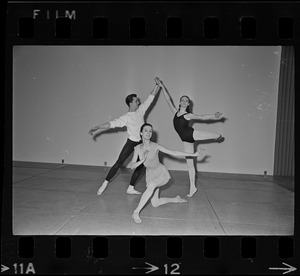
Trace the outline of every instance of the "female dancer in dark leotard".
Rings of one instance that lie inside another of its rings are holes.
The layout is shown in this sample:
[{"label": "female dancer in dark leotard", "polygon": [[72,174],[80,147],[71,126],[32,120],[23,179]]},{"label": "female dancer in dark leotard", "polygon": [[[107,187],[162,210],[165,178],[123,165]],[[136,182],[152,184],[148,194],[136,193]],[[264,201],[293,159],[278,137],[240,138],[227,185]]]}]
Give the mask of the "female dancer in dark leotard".
[{"label": "female dancer in dark leotard", "polygon": [[[193,119],[199,120],[221,120],[222,118],[220,112],[217,112],[213,115],[196,115],[190,112],[189,108],[190,100],[188,96],[182,96],[180,99],[179,109],[176,108],[172,101],[170,96],[161,80],[155,78],[156,83],[163,88],[164,95],[171,110],[174,114],[173,124],[176,131],[180,137],[183,142],[184,146],[184,151],[188,153],[194,152],[194,142],[197,140],[212,140],[210,139],[218,140],[222,139],[222,135],[216,133],[196,130],[189,126],[189,121]],[[188,158],[190,159],[186,159],[188,167],[190,182],[190,193],[186,196],[191,197],[195,194],[197,190],[195,182],[195,168],[193,159]]]},{"label": "female dancer in dark leotard", "polygon": [[189,126],[189,120],[187,120],[184,116],[185,114],[189,114],[187,113],[183,113],[182,115],[178,116],[178,112],[176,112],[174,117],[173,120],[173,124],[176,131],[180,137],[182,141],[190,143],[194,143],[195,141],[193,137],[194,130],[193,128]]}]

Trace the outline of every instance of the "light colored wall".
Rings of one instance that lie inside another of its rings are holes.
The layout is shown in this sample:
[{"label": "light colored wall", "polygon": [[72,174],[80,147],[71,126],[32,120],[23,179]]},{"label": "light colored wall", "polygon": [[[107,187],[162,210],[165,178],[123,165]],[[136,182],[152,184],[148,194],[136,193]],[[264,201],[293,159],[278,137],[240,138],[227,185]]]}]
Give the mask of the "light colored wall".
[{"label": "light colored wall", "polygon": [[[143,101],[154,86],[154,77],[158,76],[163,80],[176,105],[181,95],[186,94],[193,100],[193,112],[197,114],[210,114],[220,111],[229,120],[211,124],[196,122],[192,125],[195,129],[220,132],[225,138],[224,143],[211,143],[201,145],[209,157],[203,162],[198,162],[197,167],[198,171],[254,174],[273,173],[273,167],[279,71],[281,47],[277,46],[252,47],[240,46],[186,46],[24,46],[15,46],[13,52],[13,160],[60,163],[63,158],[68,164],[103,165],[106,160],[109,167],[114,163],[127,137],[126,130],[121,130],[102,134],[94,141],[87,131],[95,125],[107,122],[127,112],[127,107],[124,100],[129,93],[136,93]],[[172,114],[162,94],[160,93],[147,118],[148,122],[152,123],[157,134],[157,142],[171,149],[183,150],[183,146],[172,124]],[[186,170],[186,165],[183,159],[176,159],[165,156],[161,159],[170,170]]]}]

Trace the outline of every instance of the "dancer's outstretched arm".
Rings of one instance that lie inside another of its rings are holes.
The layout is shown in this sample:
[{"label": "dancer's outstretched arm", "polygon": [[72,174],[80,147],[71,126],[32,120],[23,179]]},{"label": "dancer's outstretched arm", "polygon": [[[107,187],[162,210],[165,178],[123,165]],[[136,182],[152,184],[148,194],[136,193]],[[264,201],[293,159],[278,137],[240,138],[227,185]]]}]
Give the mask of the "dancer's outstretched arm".
[{"label": "dancer's outstretched arm", "polygon": [[139,113],[140,111],[142,115],[144,115],[146,111],[149,107],[153,101],[156,95],[160,89],[160,87],[156,84],[155,86],[150,93],[147,98],[144,102],[140,104],[139,109]]},{"label": "dancer's outstretched arm", "polygon": [[94,127],[89,130],[89,134],[92,135],[94,134],[92,133],[100,129],[107,129],[111,128],[111,126],[110,122],[109,122],[102,124]]},{"label": "dancer's outstretched arm", "polygon": [[155,78],[156,83],[163,89],[163,93],[166,100],[172,112],[175,114],[178,110],[175,106],[166,88],[162,82],[162,81],[157,78]]},{"label": "dancer's outstretched arm", "polygon": [[224,117],[220,116],[223,114],[219,112],[214,113],[216,114],[208,114],[198,115],[191,113],[185,115],[185,118],[189,120],[193,119],[194,120],[220,120]]},{"label": "dancer's outstretched arm", "polygon": [[127,122],[126,114],[124,115],[123,115],[118,118],[106,123],[96,126],[89,131],[90,134],[93,135],[93,132],[100,129],[104,129],[105,130],[111,128],[122,127],[126,126]]},{"label": "dancer's outstretched arm", "polygon": [[155,87],[154,87],[150,93],[151,94],[155,96],[158,92],[160,88],[160,86],[156,83]]},{"label": "dancer's outstretched arm", "polygon": [[[189,153],[178,151],[176,151],[170,150],[160,145],[158,145],[158,149],[163,152],[168,154],[171,155],[178,157],[197,157],[200,153],[200,151],[198,151],[194,153]],[[202,148],[201,150],[203,150]]]}]

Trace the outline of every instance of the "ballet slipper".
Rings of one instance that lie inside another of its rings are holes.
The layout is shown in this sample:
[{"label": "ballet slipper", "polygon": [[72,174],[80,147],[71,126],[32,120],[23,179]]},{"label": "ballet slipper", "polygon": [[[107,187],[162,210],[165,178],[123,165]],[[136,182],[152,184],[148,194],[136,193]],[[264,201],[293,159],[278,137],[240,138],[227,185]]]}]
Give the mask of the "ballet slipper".
[{"label": "ballet slipper", "polygon": [[108,185],[103,185],[98,189],[97,194],[99,196],[103,193],[107,186]]},{"label": "ballet slipper", "polygon": [[182,198],[178,195],[177,194],[176,198],[178,201],[178,203],[183,203],[187,202],[187,200],[183,198]]},{"label": "ballet slipper", "polygon": [[133,213],[132,218],[133,219],[135,223],[140,224],[142,222],[140,218],[138,213]]},{"label": "ballet slipper", "polygon": [[128,188],[127,190],[127,194],[134,194],[138,195],[142,193],[138,191],[136,191],[136,190],[132,188],[133,189]]},{"label": "ballet slipper", "polygon": [[196,187],[195,189],[191,190],[189,194],[186,196],[191,197],[197,192],[198,189]]}]

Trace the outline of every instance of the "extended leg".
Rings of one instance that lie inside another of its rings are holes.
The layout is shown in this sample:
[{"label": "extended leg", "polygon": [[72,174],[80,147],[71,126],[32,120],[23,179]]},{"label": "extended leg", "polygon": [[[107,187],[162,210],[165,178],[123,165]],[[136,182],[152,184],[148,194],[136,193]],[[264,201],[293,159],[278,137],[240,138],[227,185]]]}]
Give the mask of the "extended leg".
[{"label": "extended leg", "polygon": [[173,198],[159,198],[159,189],[155,189],[157,190],[154,193],[152,199],[151,197],[151,202],[153,207],[157,207],[167,203],[181,203],[186,202],[188,201],[184,199],[179,196],[179,195]]},{"label": "extended leg", "polygon": [[223,136],[217,133],[204,131],[202,131],[194,130],[193,135],[194,140],[210,140],[212,139],[217,140],[221,138]]},{"label": "extended leg", "polygon": [[130,155],[133,152],[134,148],[138,143],[132,141],[128,139],[124,146],[123,147],[117,161],[115,163],[111,168],[105,180],[99,189],[97,193],[99,195],[101,195],[106,188],[109,182],[117,172],[118,170],[125,161]]}]

